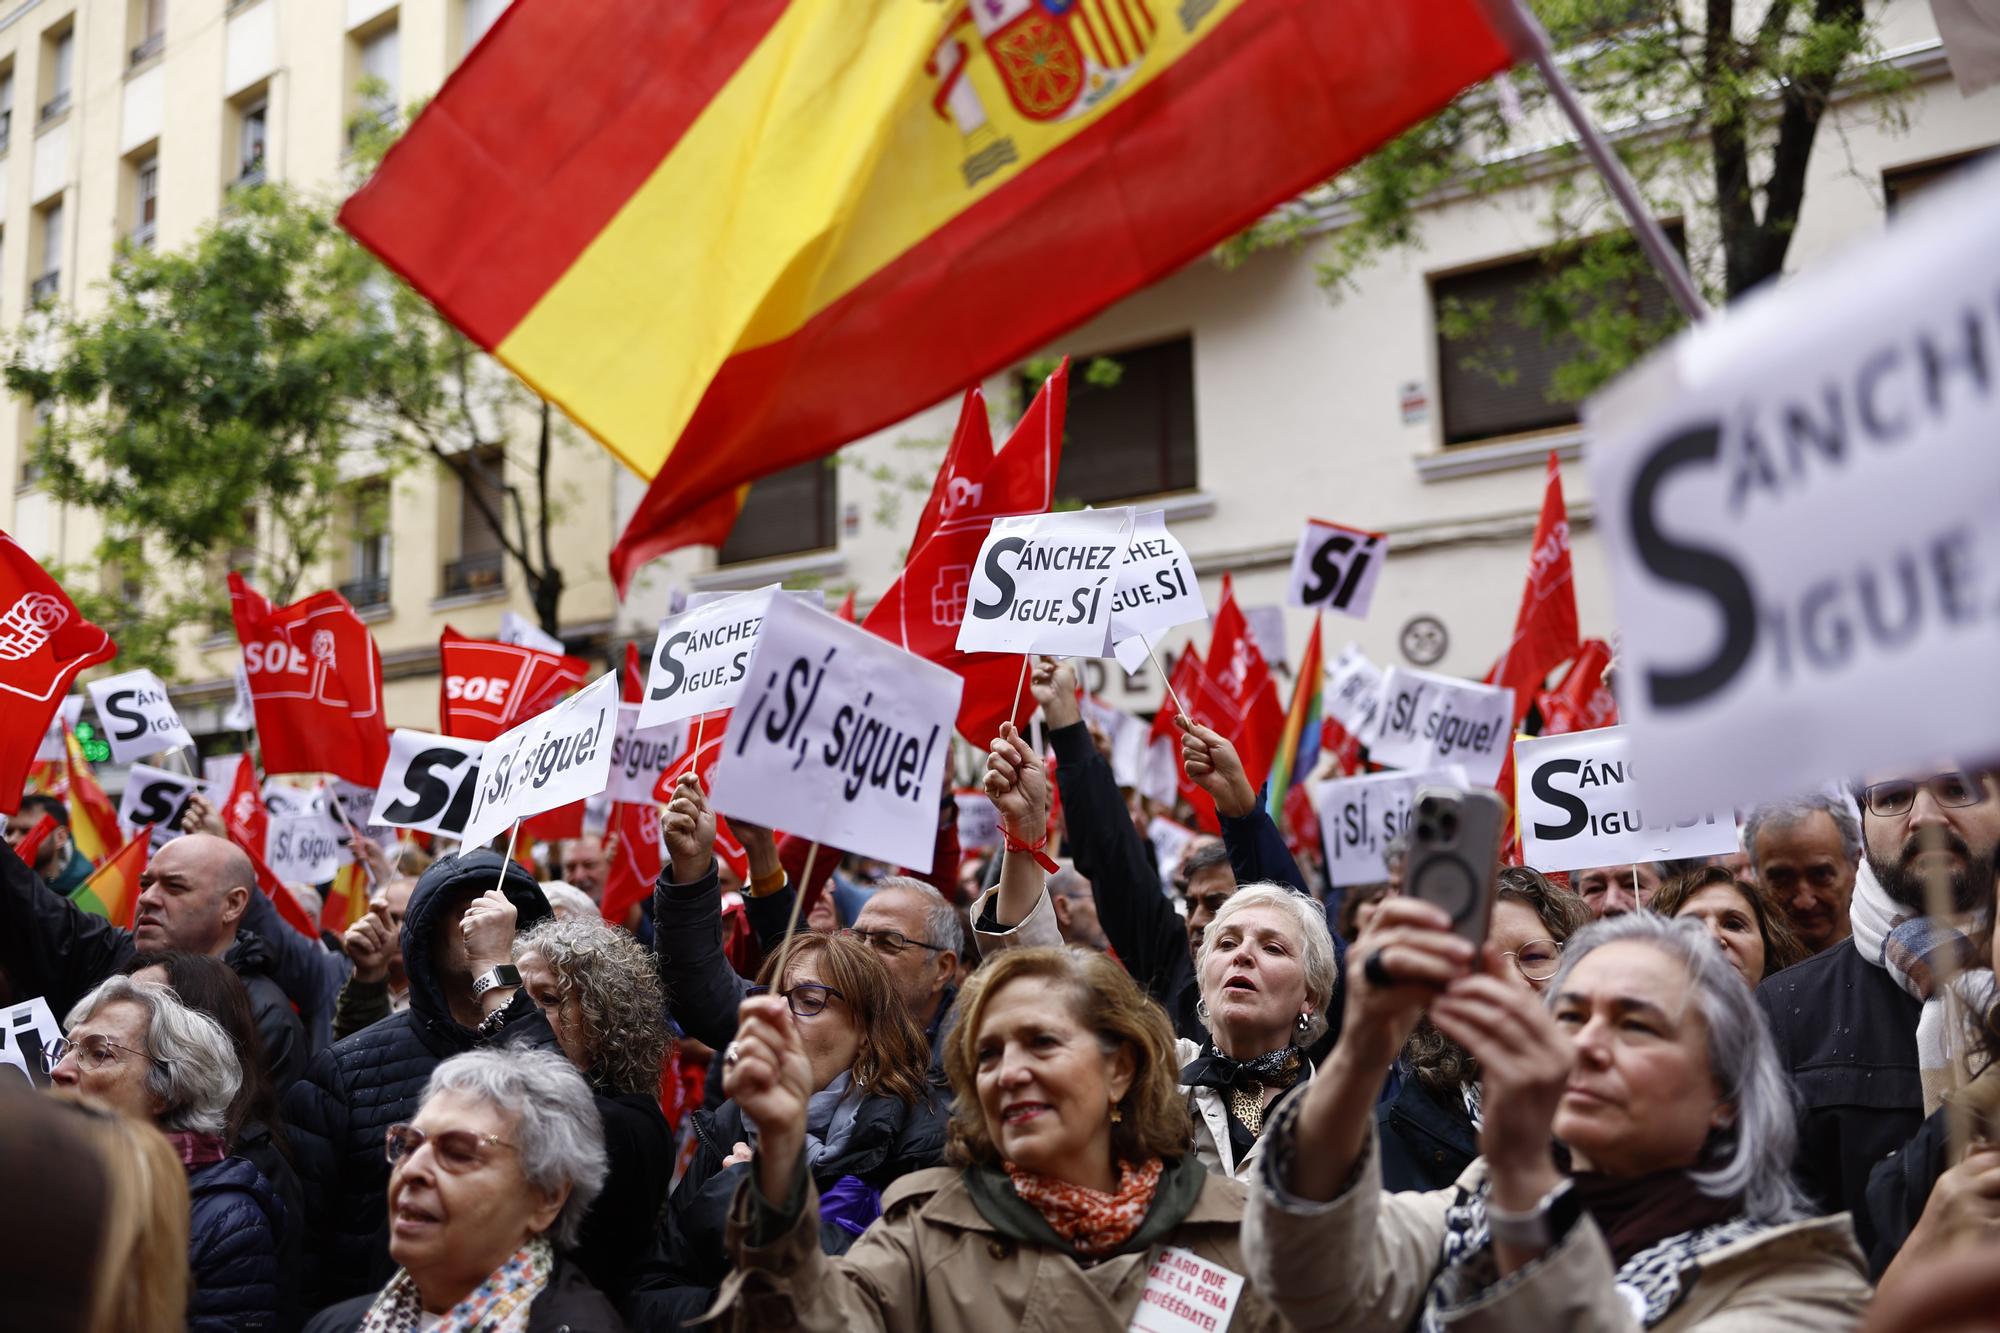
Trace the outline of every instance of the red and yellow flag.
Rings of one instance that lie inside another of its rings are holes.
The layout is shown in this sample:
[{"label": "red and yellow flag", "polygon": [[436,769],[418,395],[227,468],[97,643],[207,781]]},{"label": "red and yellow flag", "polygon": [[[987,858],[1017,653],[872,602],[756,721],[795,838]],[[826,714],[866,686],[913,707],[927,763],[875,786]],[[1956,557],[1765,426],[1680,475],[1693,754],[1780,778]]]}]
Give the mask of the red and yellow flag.
[{"label": "red and yellow flag", "polygon": [[368,911],[371,887],[366,867],[357,859],[339,867],[323,902],[320,923],[322,929],[341,935]]},{"label": "red and yellow flag", "polygon": [[97,869],[69,894],[71,901],[84,910],[100,915],[115,925],[130,928],[134,923],[141,879],[147,863],[151,829],[149,825],[142,828],[98,865]]},{"label": "red and yellow flag", "polygon": [[621,589],[642,562],[681,545],[722,541],[751,479],[820,455],[950,395],[1192,259],[1284,200],[1330,176],[1511,61],[1476,0],[768,0],[516,0],[341,214],[342,223],[465,330],[653,484],[612,555]]},{"label": "red and yellow flag", "polygon": [[77,738],[65,723],[66,759],[71,838],[74,844],[93,865],[102,867],[115,850],[121,850],[117,811],[98,782]]}]

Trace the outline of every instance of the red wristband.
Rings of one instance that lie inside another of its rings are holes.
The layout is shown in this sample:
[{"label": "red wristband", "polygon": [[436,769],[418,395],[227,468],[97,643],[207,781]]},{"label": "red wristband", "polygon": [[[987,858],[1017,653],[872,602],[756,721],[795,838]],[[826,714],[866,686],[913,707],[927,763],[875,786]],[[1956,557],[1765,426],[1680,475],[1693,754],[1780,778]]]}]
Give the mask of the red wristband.
[{"label": "red wristband", "polygon": [[1040,840],[1032,844],[1021,841],[1003,824],[1002,828],[1004,851],[1029,853],[1038,864],[1048,873],[1056,873],[1060,868],[1059,864],[1045,853],[1045,849],[1050,838],[1046,830]]}]

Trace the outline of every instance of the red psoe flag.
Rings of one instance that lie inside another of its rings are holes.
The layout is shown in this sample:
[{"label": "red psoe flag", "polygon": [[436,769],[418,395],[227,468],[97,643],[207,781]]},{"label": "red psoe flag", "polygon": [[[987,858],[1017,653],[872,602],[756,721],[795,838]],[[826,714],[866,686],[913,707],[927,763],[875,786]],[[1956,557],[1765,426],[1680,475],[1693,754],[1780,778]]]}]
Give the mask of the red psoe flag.
[{"label": "red psoe flag", "polygon": [[[612,842],[600,909],[606,920],[621,925],[632,906],[650,897],[665,862],[656,804],[650,803],[614,803],[609,820]],[[621,697],[625,703],[639,703],[643,701],[644,666],[636,643],[626,644],[621,681]]]},{"label": "red psoe flag", "polygon": [[1268,775],[1284,730],[1285,714],[1266,662],[1233,595],[1232,581],[1225,573],[1209,649],[1196,698],[1185,701],[1198,720],[1234,743],[1252,788],[1261,788]]},{"label": "red psoe flag", "polygon": [[67,594],[12,537],[0,531],[0,719],[0,810],[17,811],[28,774],[41,742],[73,681],[82,670],[115,657],[117,649],[107,632],[83,618]]},{"label": "red psoe flag", "polygon": [[444,735],[481,742],[492,739],[559,702],[564,695],[584,684],[590,665],[581,659],[521,645],[468,638],[446,625],[440,639],[440,729]]},{"label": "red psoe flag", "polygon": [[723,540],[749,482],[886,426],[1013,362],[1121,298],[1174,271],[1512,62],[1477,0],[1003,0],[913,5],[912,0],[522,0],[509,8],[340,214],[342,223],[458,325],[652,483],[611,558],[621,592],[642,563],[677,546]]},{"label": "red psoe flag", "polygon": [[863,621],[864,628],[961,676],[965,681],[956,727],[974,745],[988,748],[1012,709],[1016,725],[1024,727],[1036,707],[1031,693],[1020,687],[1023,660],[1019,655],[960,652],[955,643],[965,613],[970,575],[993,519],[1006,516],[1047,512],[1060,462],[1069,370],[1067,358],[1048,379],[1000,451],[993,451],[983,396],[977,388],[967,391],[953,438],[920,518],[906,567]]},{"label": "red psoe flag", "polygon": [[1557,457],[1553,449],[1548,456],[1544,499],[1531,549],[1527,578],[1512,639],[1488,676],[1489,683],[1514,689],[1516,726],[1540,691],[1549,672],[1578,653],[1580,645],[1567,516]]},{"label": "red psoe flag", "polygon": [[1612,659],[1609,645],[1599,638],[1583,641],[1577,656],[1555,688],[1540,695],[1536,704],[1543,718],[1542,735],[1555,735],[1612,726],[1618,723],[1616,699],[1605,678]]},{"label": "red psoe flag", "polygon": [[265,770],[270,774],[326,772],[371,789],[379,782],[388,757],[388,736],[382,710],[381,661],[371,633],[338,591],[325,590],[285,607],[276,607],[233,571],[229,575],[232,616],[241,645]]},{"label": "red psoe flag", "polygon": [[[722,752],[722,746],[732,710],[723,710],[689,720],[690,748],[664,770],[654,789],[655,799],[662,803],[670,802],[676,785],[683,774],[693,770],[699,778],[704,792],[712,791],[714,771]],[[747,852],[722,815],[717,812],[714,855],[729,866],[739,880],[748,880]],[[693,745],[697,724],[700,730],[700,746]]]}]

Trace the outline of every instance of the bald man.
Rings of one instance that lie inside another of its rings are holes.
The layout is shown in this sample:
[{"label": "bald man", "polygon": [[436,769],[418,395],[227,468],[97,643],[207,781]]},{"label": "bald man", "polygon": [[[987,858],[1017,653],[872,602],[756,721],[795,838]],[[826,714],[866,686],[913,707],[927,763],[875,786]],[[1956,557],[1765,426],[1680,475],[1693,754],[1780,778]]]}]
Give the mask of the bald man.
[{"label": "bald man", "polygon": [[138,954],[177,950],[220,957],[243,979],[272,1080],[280,1092],[301,1074],[308,1054],[303,1025],[271,973],[274,957],[263,932],[283,928],[257,887],[249,858],[229,840],[207,834],[188,834],[169,842],[152,856],[141,879],[134,930],[121,929],[55,893],[9,849],[0,852],[0,963],[22,997],[41,994],[60,1015],[105,978],[124,970]]}]

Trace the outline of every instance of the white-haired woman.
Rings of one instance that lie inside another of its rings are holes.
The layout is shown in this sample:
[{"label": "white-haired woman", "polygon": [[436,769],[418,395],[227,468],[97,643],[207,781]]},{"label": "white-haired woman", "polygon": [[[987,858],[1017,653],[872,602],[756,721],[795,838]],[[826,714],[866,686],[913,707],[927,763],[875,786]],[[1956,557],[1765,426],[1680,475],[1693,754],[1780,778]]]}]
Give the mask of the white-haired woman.
[{"label": "white-haired woman", "polygon": [[575,1333],[625,1329],[611,1305],[565,1254],[575,1243],[608,1169],[601,1122],[587,1082],[567,1060],[552,1051],[474,1050],[446,1060],[433,1070],[414,1121],[389,1127],[384,1148],[392,1165],[388,1194],[390,1254],[400,1267],[382,1291],[327,1308],[309,1323],[307,1333],[395,1333],[432,1327],[466,1333],[540,1333],[565,1327]]},{"label": "white-haired woman", "polygon": [[[1180,1081],[1194,1120],[1194,1154],[1208,1169],[1247,1181],[1260,1155],[1265,1112],[1281,1095],[1313,1072],[1305,1051],[1327,1031],[1328,1007],[1338,985],[1336,954],[1321,904],[1283,885],[1255,884],[1238,889],[1209,920],[1193,960],[1200,998],[1195,1010],[1208,1031],[1208,1040],[1177,1039]],[[1009,945],[1061,945],[1038,865],[1016,846],[1034,846],[1045,834],[1049,800],[1046,772],[1009,724],[990,749],[985,789],[998,808],[1009,845],[999,886],[975,906],[975,932],[983,950]]]},{"label": "white-haired woman", "polygon": [[186,1007],[169,987],[115,975],[75,1004],[66,1019],[67,1035],[44,1053],[53,1082],[156,1125],[169,1139],[186,1170],[190,1200],[188,1329],[198,1333],[277,1328],[283,1275],[278,1260],[285,1211],[271,1185],[249,1160],[232,1154],[227,1136],[228,1113],[242,1077],[233,1042],[214,1018]]},{"label": "white-haired woman", "polygon": [[[1524,1333],[1587,1330],[1849,1329],[1857,1325],[1870,1291],[1848,1217],[1809,1218],[1789,1170],[1797,1134],[1791,1091],[1750,991],[1699,925],[1641,913],[1597,922],[1575,935],[1543,996],[1504,978],[1509,963],[1490,945],[1479,951],[1450,932],[1442,911],[1402,897],[1388,901],[1354,948],[1343,1030],[1321,1076],[1276,1110],[1244,1225],[1249,1278],[1302,1332],[1464,1328]],[[1477,1059],[1483,1072],[1481,1156],[1449,1189],[1391,1194],[1382,1190],[1372,1111],[1378,1072],[1424,1012]]]}]

